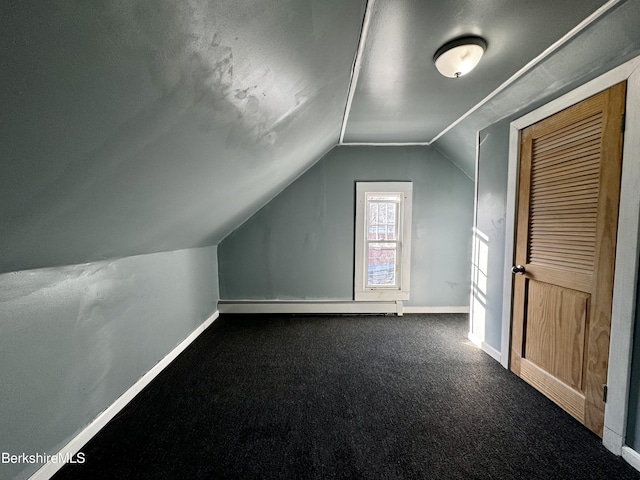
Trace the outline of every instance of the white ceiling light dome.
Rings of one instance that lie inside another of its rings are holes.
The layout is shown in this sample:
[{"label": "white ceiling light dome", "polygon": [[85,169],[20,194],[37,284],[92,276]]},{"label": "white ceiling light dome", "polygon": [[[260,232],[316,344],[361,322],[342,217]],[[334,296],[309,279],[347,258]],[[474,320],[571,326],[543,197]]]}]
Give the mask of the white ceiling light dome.
[{"label": "white ceiling light dome", "polygon": [[484,53],[487,47],[487,43],[483,38],[475,36],[466,36],[454,40],[447,43],[438,49],[434,55],[433,60],[438,71],[444,76],[451,78],[457,78],[471,71],[477,65]]}]

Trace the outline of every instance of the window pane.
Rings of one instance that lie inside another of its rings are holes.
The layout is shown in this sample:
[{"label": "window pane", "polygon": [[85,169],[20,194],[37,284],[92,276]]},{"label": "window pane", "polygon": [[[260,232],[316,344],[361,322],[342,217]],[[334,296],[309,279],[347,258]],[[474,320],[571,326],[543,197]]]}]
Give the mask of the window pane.
[{"label": "window pane", "polygon": [[394,235],[394,227],[387,226],[383,225],[373,225],[368,227],[368,240],[395,240]]},{"label": "window pane", "polygon": [[373,240],[378,239],[376,227],[378,223],[378,203],[368,203],[368,210],[369,211],[368,218],[368,239]]},{"label": "window pane", "polygon": [[389,201],[400,202],[402,193],[367,193],[366,197],[367,201]]},{"label": "window pane", "polygon": [[395,203],[390,205],[391,207],[388,212],[387,221],[388,224],[395,225],[396,221],[396,216],[398,204],[396,203]]},{"label": "window pane", "polygon": [[367,236],[367,240],[398,240],[398,227],[397,222],[399,205],[395,202],[373,201],[368,201],[367,206],[368,213]]},{"label": "window pane", "polygon": [[396,281],[395,275],[396,269],[396,251],[397,245],[392,243],[377,243],[373,244],[369,244],[368,259],[367,282],[368,286],[396,286]]},{"label": "window pane", "polygon": [[379,206],[379,215],[378,222],[381,226],[386,224],[388,207],[388,203],[380,203]]},{"label": "window pane", "polygon": [[396,230],[395,226],[387,226],[387,232],[386,239],[389,240],[397,240],[396,234]]},{"label": "window pane", "polygon": [[385,222],[387,226],[386,231],[385,239],[390,240],[397,240],[396,233],[397,230],[396,225],[396,217],[397,219],[396,212],[399,204],[390,204],[387,211],[386,222]]}]

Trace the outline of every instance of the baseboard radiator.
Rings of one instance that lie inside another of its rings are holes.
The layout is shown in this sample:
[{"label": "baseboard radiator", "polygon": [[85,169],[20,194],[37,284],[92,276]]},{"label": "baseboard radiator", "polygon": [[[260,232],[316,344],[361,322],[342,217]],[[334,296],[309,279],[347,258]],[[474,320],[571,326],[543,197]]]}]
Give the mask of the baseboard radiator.
[{"label": "baseboard radiator", "polygon": [[290,301],[271,300],[267,301],[242,300],[221,300],[218,304],[218,308],[221,314],[354,314],[394,314],[400,316],[406,313],[469,313],[469,306],[404,306],[402,301],[381,301],[377,302],[369,301]]}]

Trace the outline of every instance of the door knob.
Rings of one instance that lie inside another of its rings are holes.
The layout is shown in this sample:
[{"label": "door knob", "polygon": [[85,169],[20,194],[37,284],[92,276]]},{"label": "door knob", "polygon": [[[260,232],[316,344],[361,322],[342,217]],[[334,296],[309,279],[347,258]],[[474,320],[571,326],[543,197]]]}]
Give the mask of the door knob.
[{"label": "door knob", "polygon": [[523,275],[525,272],[525,267],[522,265],[515,265],[517,266],[513,266],[511,270],[513,274],[518,274]]}]

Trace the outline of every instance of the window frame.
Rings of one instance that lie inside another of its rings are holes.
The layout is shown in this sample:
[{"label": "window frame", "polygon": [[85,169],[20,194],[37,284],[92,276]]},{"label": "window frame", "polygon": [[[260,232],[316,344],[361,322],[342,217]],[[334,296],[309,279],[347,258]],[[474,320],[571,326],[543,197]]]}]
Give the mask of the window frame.
[{"label": "window frame", "polygon": [[[358,301],[385,300],[409,300],[410,292],[411,224],[413,183],[409,181],[402,182],[356,182],[355,237],[354,300]],[[367,286],[368,260],[368,251],[367,246],[370,242],[366,234],[368,230],[367,200],[367,194],[382,194],[385,193],[401,193],[397,216],[398,228],[398,238],[392,242],[397,243],[396,256],[396,286]]]}]

